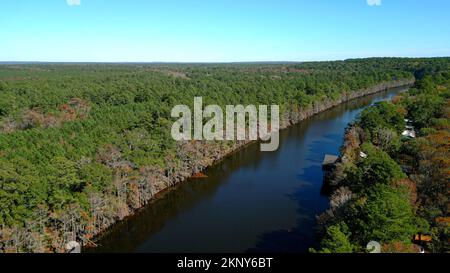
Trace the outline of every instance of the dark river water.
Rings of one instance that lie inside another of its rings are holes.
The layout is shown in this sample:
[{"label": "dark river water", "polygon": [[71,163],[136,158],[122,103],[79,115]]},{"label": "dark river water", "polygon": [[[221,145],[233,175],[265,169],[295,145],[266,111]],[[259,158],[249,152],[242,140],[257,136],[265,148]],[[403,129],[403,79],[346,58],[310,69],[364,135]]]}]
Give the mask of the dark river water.
[{"label": "dark river water", "polygon": [[275,152],[259,152],[260,145],[255,143],[233,154],[205,171],[207,179],[190,179],[160,195],[157,200],[140,211],[134,216],[113,227],[98,243],[99,247],[92,251],[98,252],[203,252],[305,252],[310,247],[315,245],[316,216],[328,208],[328,198],[321,193],[323,176],[321,166],[325,154],[338,154],[342,144],[345,127],[367,106],[377,101],[389,99],[406,88],[398,88],[351,101],[321,113],[280,132],[280,148]]}]

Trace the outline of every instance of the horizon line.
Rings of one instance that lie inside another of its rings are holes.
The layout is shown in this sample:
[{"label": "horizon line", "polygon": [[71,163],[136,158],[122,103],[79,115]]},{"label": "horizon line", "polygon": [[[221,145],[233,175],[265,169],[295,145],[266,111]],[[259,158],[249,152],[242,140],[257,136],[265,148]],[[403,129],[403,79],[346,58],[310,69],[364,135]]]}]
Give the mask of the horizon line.
[{"label": "horizon line", "polygon": [[361,57],[347,58],[339,59],[317,60],[298,60],[286,61],[288,60],[280,61],[276,60],[270,61],[41,61],[43,60],[35,61],[25,61],[21,60],[17,61],[0,61],[0,64],[265,64],[263,63],[272,64],[282,64],[297,63],[320,62],[332,62],[352,60],[377,59],[389,59],[387,58],[396,59],[420,59],[443,58],[450,58],[450,55],[444,55],[442,56],[432,56],[434,57],[426,56],[421,57],[416,56],[412,57],[398,56],[383,56]]}]

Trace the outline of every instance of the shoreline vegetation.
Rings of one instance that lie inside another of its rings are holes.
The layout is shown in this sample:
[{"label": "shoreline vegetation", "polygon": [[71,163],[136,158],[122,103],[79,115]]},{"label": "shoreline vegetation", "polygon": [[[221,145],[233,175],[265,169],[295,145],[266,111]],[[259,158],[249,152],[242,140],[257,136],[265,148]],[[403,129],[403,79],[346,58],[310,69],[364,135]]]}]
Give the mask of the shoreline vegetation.
[{"label": "shoreline vegetation", "polygon": [[[373,94],[382,92],[394,88],[411,86],[414,82],[414,80],[404,80],[393,82],[380,84],[368,89],[363,92],[354,92],[359,95],[355,96],[347,96],[346,99],[335,101],[329,101],[322,106],[314,109],[313,107],[307,110],[303,111],[298,120],[285,121],[284,126],[280,126],[280,130],[286,129],[304,120],[324,111],[328,110],[341,104],[359,98]],[[199,167],[201,172],[194,173],[194,170],[188,170],[182,174],[173,176],[176,177],[181,177],[178,182],[171,183],[174,186],[179,183],[183,183],[190,178],[206,178],[207,176],[202,172],[225,158],[247,146],[258,141],[250,140],[245,141],[238,141],[235,146],[225,151],[221,151],[219,156],[213,161],[209,159],[205,165],[195,167],[196,171]],[[164,193],[164,191],[170,189],[170,186],[163,188],[158,192],[154,193],[154,197],[147,201],[150,206],[152,201],[157,199],[157,195]],[[107,233],[109,229],[113,227],[113,225],[97,235],[95,240],[100,240],[104,233]],[[132,213],[126,217],[134,216],[134,214]],[[145,205],[141,207],[142,209]]]},{"label": "shoreline vegetation", "polygon": [[393,87],[411,84],[423,73],[436,66],[448,67],[450,60],[446,58],[416,59],[375,58],[348,61],[274,65],[251,64],[229,65],[13,65],[0,66],[0,162],[0,252],[63,252],[65,243],[75,240],[85,245],[93,245],[96,237],[113,225],[147,204],[157,193],[182,181],[243,146],[248,142],[195,142],[173,143],[168,132],[170,125],[170,106],[184,102],[188,105],[193,96],[202,96],[215,104],[279,104],[281,108],[281,128],[285,128],[306,118],[348,100],[382,91]]},{"label": "shoreline vegetation", "polygon": [[449,184],[450,178],[450,81],[447,70],[437,70],[418,79],[410,91],[397,96],[390,102],[380,102],[364,110],[353,124],[347,127],[340,156],[329,172],[325,172],[324,187],[331,189],[329,209],[317,217],[319,228],[318,234],[321,239],[319,250],[310,249],[314,252],[335,253],[364,252],[371,252],[365,245],[372,241],[380,243],[382,253],[418,253],[422,252],[444,253],[450,250]]}]

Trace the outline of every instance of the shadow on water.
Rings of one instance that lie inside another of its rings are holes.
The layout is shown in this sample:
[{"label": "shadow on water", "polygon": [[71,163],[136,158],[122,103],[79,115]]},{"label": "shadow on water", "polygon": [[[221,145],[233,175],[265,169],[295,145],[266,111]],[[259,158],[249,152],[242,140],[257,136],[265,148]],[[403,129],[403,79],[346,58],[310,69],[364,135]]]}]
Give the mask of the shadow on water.
[{"label": "shadow on water", "polygon": [[[366,106],[371,105],[379,101],[390,99],[404,88],[397,88],[389,91],[355,100],[336,107],[311,118],[306,122],[310,126],[326,121],[323,127],[331,133],[325,134],[318,140],[312,141],[309,145],[309,155],[306,159],[313,164],[304,168],[299,172],[298,179],[307,187],[300,187],[293,193],[288,196],[298,203],[298,219],[295,227],[290,229],[277,230],[266,233],[259,236],[259,240],[254,247],[248,249],[246,252],[251,253],[290,253],[307,252],[309,248],[317,247],[317,242],[315,234],[316,230],[316,216],[328,208],[328,198],[324,204],[323,198],[316,198],[319,191],[321,197],[325,197],[324,191],[322,187],[323,182],[322,161],[325,154],[339,154],[340,144],[343,140],[343,136],[346,126],[355,119],[358,115]],[[327,120],[333,120],[336,125],[345,125],[343,126],[324,126],[329,125]],[[342,122],[335,123],[339,121],[339,116]],[[320,183],[316,182],[320,179]]]},{"label": "shadow on water", "polygon": [[302,183],[294,193],[287,195],[290,199],[296,202],[299,206],[297,210],[298,217],[295,226],[291,228],[272,231],[259,236],[259,240],[254,247],[248,249],[246,252],[251,253],[289,253],[306,252],[310,246],[314,246],[315,242],[314,233],[315,235],[315,215],[320,213],[327,208],[327,200],[325,197],[317,198],[317,190],[315,178],[322,175],[322,170],[316,166],[303,169],[303,173],[297,177]]},{"label": "shadow on water", "polygon": [[321,165],[324,154],[338,154],[345,128],[364,107],[378,101],[388,99],[402,89],[394,89],[389,91],[351,101],[319,114],[280,132],[280,147],[276,152],[268,153],[259,152],[259,144],[252,144],[226,158],[206,171],[207,179],[191,179],[159,195],[157,199],[133,216],[110,229],[99,241],[99,247],[89,251],[100,252],[269,252],[304,252],[315,243],[316,216],[328,208],[328,198],[321,193],[323,175]]}]

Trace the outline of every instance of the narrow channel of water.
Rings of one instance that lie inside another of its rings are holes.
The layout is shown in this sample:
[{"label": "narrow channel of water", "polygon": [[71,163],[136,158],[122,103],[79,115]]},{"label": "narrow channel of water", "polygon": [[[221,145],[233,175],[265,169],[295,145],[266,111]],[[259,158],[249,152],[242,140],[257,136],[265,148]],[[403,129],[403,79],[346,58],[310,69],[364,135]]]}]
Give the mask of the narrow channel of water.
[{"label": "narrow channel of water", "polygon": [[315,216],[328,208],[328,199],[321,194],[322,181],[323,177],[321,163],[325,154],[338,154],[345,128],[365,107],[377,101],[386,100],[406,88],[397,88],[348,102],[312,117],[280,132],[280,148],[275,152],[259,152],[259,144],[252,144],[228,157],[205,172],[209,177],[205,179],[191,179],[162,194],[158,199],[133,217],[116,226],[102,238],[94,252],[203,252],[304,252],[315,243]]}]

